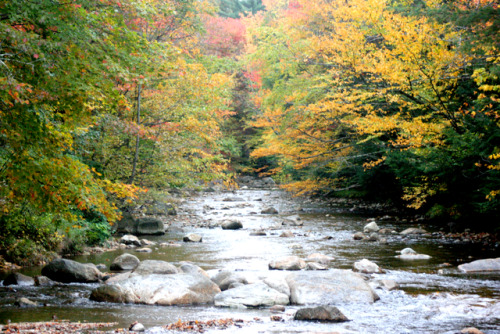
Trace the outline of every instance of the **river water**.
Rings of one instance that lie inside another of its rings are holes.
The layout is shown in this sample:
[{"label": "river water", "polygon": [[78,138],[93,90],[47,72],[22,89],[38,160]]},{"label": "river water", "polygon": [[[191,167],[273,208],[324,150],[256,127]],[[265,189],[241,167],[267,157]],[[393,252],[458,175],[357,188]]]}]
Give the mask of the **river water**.
[{"label": "river water", "polygon": [[[97,284],[71,284],[54,287],[0,287],[0,322],[49,321],[54,314],[60,319],[91,322],[118,322],[117,328],[123,328],[136,321],[145,325],[149,333],[169,333],[161,326],[179,321],[206,320],[227,318],[242,319],[246,321],[242,327],[237,329],[239,333],[456,333],[466,327],[477,327],[485,333],[500,333],[500,274],[468,275],[460,273],[456,268],[458,264],[482,258],[500,257],[499,250],[478,244],[464,243],[442,238],[438,235],[416,236],[387,235],[388,244],[353,240],[352,235],[362,230],[369,216],[350,213],[349,207],[291,198],[280,190],[239,190],[234,192],[204,193],[183,199],[179,204],[179,213],[172,225],[183,225],[183,231],[169,232],[164,236],[147,238],[155,242],[170,241],[181,243],[181,247],[156,248],[151,254],[138,253],[133,250],[122,250],[74,258],[81,262],[103,263],[109,265],[115,257],[124,252],[132,253],[141,259],[156,259],[172,262],[191,261],[209,272],[221,269],[238,270],[251,279],[267,272],[270,260],[293,254],[304,258],[313,253],[322,253],[334,257],[331,268],[351,269],[354,262],[365,258],[377,263],[386,273],[371,275],[376,279],[388,279],[396,281],[400,287],[392,291],[377,289],[380,300],[370,305],[350,304],[336,305],[351,321],[344,323],[331,324],[293,321],[293,315],[299,306],[287,306],[285,313],[280,315],[284,321],[271,321],[269,309],[251,309],[241,310],[218,308],[210,305],[181,307],[112,304],[89,301],[88,297]],[[431,255],[431,260],[405,262],[395,258],[397,251],[410,246],[419,253]],[[235,217],[243,223],[244,228],[236,231],[223,230],[212,225],[229,217]],[[387,219],[377,221],[378,227],[400,231],[418,224]],[[23,296],[35,301],[44,306],[32,308],[17,308],[13,306],[14,299]],[[281,226],[283,219],[297,214],[303,223],[302,227]],[[192,232],[203,235],[203,243],[182,243],[182,236]],[[260,210],[271,205],[279,211],[279,215],[263,215]],[[293,231],[296,237],[284,238],[279,236],[285,229]],[[22,271],[32,276],[40,274],[40,267]],[[266,230],[266,236],[251,236],[250,232],[260,229]],[[437,231],[437,227],[425,225],[429,232]],[[451,265],[443,268],[443,262]]]}]

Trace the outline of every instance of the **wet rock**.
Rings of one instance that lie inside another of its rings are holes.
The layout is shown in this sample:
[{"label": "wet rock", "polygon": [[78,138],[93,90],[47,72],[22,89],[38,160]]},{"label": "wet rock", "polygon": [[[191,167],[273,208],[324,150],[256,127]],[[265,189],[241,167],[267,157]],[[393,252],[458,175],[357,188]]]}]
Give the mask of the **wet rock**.
[{"label": "wet rock", "polygon": [[202,242],[202,236],[194,233],[187,234],[189,235],[184,236],[183,241],[186,242]]},{"label": "wet rock", "polygon": [[393,280],[388,279],[384,279],[382,280],[378,280],[374,282],[375,288],[378,288],[383,289],[389,291],[395,290],[395,289],[399,288],[399,285]]},{"label": "wet rock", "polygon": [[30,299],[23,297],[16,299],[15,303],[14,301],[14,306],[21,307],[34,307],[38,306],[38,303],[30,300]]},{"label": "wet rock", "polygon": [[270,208],[266,208],[261,211],[261,214],[278,214],[278,210],[272,207],[268,207]]},{"label": "wet rock", "polygon": [[417,254],[417,252],[411,248],[406,248],[400,251],[401,256],[402,255]]},{"label": "wet rock", "polygon": [[306,262],[298,257],[296,256],[287,256],[289,257],[285,257],[275,260],[271,261],[268,266],[269,266],[269,269],[284,270],[301,270],[305,268],[306,268]]},{"label": "wet rock", "polygon": [[383,228],[378,231],[379,234],[387,235],[385,234],[395,234],[396,232],[395,230],[387,228]]},{"label": "wet rock", "polygon": [[380,237],[379,236],[376,232],[373,232],[368,236],[367,241],[376,242],[376,241],[380,241]]},{"label": "wet rock", "polygon": [[105,264],[101,263],[96,265],[97,269],[99,269],[101,271],[105,271],[107,270],[107,266]]},{"label": "wet rock", "polygon": [[122,218],[121,220],[117,222],[116,232],[119,233],[124,233],[133,234],[137,232],[137,223],[135,219],[131,214],[127,212],[123,212],[122,214]]},{"label": "wet rock", "polygon": [[366,238],[366,235],[362,232],[357,232],[353,235],[353,239],[356,240],[362,240]]},{"label": "wet rock", "polygon": [[139,263],[139,264],[133,271],[134,274],[142,275],[157,274],[161,275],[178,274],[178,269],[173,265],[165,261],[157,260],[145,260]]},{"label": "wet rock", "polygon": [[124,273],[116,274],[107,278],[105,281],[106,284],[113,284],[124,280],[127,279],[132,276],[131,272],[126,272]]},{"label": "wet rock", "polygon": [[88,263],[83,264],[72,260],[64,259],[56,259],[44,267],[41,272],[41,274],[55,281],[65,283],[70,283],[74,282],[85,283],[97,282],[102,278],[102,273],[98,270],[94,264]]},{"label": "wet rock", "polygon": [[35,285],[35,280],[31,277],[24,275],[20,273],[11,273],[4,279],[3,284],[5,286],[15,285],[26,286],[31,286]]},{"label": "wet rock", "polygon": [[290,303],[299,305],[310,304],[352,303],[372,303],[379,298],[372,289],[365,281],[361,275],[348,270],[335,269],[331,269],[327,271],[305,271],[290,274],[285,278],[290,288],[291,294]]},{"label": "wet rock", "polygon": [[136,252],[147,253],[152,253],[152,249],[150,248],[145,247],[143,248],[139,248],[135,250]]},{"label": "wet rock", "polygon": [[282,225],[293,226],[303,226],[304,223],[303,222],[301,218],[297,215],[292,215],[294,216],[289,216],[283,219]]},{"label": "wet rock", "polygon": [[362,259],[362,260],[355,262],[353,266],[353,270],[357,272],[366,273],[381,273],[382,271],[377,264],[367,259]]},{"label": "wet rock", "polygon": [[221,225],[222,229],[227,230],[235,230],[243,228],[243,223],[242,225],[241,221],[233,219],[234,220],[226,220],[221,223]]},{"label": "wet rock", "polygon": [[295,237],[295,235],[292,231],[288,230],[284,231],[279,235],[279,237],[283,237],[287,238],[291,237]]},{"label": "wet rock", "polygon": [[215,305],[221,307],[242,308],[267,307],[275,305],[287,305],[289,302],[289,297],[286,295],[274,289],[273,289],[263,282],[256,282],[258,283],[244,285],[224,291],[216,295],[214,301]]},{"label": "wet rock", "polygon": [[294,320],[314,321],[335,322],[345,322],[350,320],[337,308],[333,306],[328,305],[326,306],[320,306],[312,308],[307,308],[299,309],[294,316]]},{"label": "wet rock", "polygon": [[314,254],[310,254],[306,259],[306,262],[315,262],[326,265],[330,264],[334,259],[334,257],[333,257],[318,253],[312,253]]},{"label": "wet rock", "polygon": [[201,275],[182,274],[162,275],[155,274],[143,276],[133,276],[114,284],[109,284],[101,286],[93,290],[89,299],[96,301],[123,303],[148,304],[153,305],[185,305],[213,303],[214,296],[220,292],[218,286],[209,279]]},{"label": "wet rock", "polygon": [[141,217],[141,218],[136,219],[137,225],[137,230],[135,234],[138,235],[161,235],[165,234],[165,229],[163,221],[160,220],[156,218],[145,217]]},{"label": "wet rock", "polygon": [[132,245],[140,247],[142,245],[138,237],[130,234],[126,235],[125,235],[120,238],[119,242],[126,245]]},{"label": "wet rock", "polygon": [[110,266],[110,270],[117,271],[133,270],[134,269],[139,265],[140,261],[137,257],[131,254],[125,253],[115,258]]},{"label": "wet rock", "polygon": [[483,332],[478,329],[474,327],[469,327],[461,330],[460,333],[467,334],[484,334]]},{"label": "wet rock", "polygon": [[419,228],[408,228],[403,231],[399,233],[402,235],[408,235],[419,234],[423,234],[427,233],[427,231],[423,229]]},{"label": "wet rock", "polygon": [[140,239],[141,246],[152,246],[156,245],[156,243],[152,241],[145,239]]},{"label": "wet rock", "polygon": [[500,257],[498,258],[494,258],[478,260],[472,262],[459,265],[458,268],[461,271],[466,273],[481,272],[489,272],[500,271]]},{"label": "wet rock", "polygon": [[370,223],[364,226],[363,232],[366,233],[378,232],[380,228],[378,226],[375,222],[370,222]]}]

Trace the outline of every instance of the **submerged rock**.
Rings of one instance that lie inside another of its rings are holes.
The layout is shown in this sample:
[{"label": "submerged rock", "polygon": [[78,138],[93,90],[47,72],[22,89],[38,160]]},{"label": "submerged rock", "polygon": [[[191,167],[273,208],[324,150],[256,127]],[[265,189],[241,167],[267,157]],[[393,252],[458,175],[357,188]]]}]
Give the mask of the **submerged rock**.
[{"label": "submerged rock", "polygon": [[293,273],[287,276],[286,280],[290,288],[291,294],[291,303],[300,305],[309,304],[354,303],[372,303],[380,298],[365,281],[361,275],[348,270],[335,269],[331,269],[327,271],[308,271]]},{"label": "submerged rock", "polygon": [[500,257],[498,258],[494,258],[478,260],[472,262],[459,265],[458,268],[461,271],[466,273],[481,272],[487,272],[500,271]]},{"label": "submerged rock", "polygon": [[312,308],[307,308],[299,309],[294,316],[294,320],[316,321],[335,322],[345,322],[350,320],[337,308],[333,306],[328,305],[326,306],[320,306]]},{"label": "submerged rock", "polygon": [[87,263],[83,264],[72,260],[64,259],[56,259],[44,267],[41,272],[41,274],[55,281],[65,283],[73,283],[71,282],[85,283],[98,282],[102,278],[102,274],[93,263]]},{"label": "submerged rock", "polygon": [[253,284],[242,285],[222,292],[216,295],[214,301],[216,306],[236,308],[249,308],[278,305],[287,305],[289,302],[289,297],[286,295],[270,287],[263,282],[258,282]]},{"label": "submerged rock", "polygon": [[144,304],[169,305],[189,305],[196,304],[213,303],[214,296],[220,292],[218,286],[205,276],[201,275],[182,274],[163,275],[153,274],[145,276],[132,276],[115,284],[103,285],[92,291],[90,298],[91,300],[107,302]]}]

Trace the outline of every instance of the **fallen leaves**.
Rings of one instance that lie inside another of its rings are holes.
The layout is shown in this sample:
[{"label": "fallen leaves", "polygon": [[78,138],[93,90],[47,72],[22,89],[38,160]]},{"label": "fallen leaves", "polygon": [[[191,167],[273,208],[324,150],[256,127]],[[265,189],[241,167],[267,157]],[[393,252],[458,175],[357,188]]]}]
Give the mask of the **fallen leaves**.
[{"label": "fallen leaves", "polygon": [[29,323],[13,323],[0,327],[1,333],[7,333],[26,334],[33,333],[56,334],[75,334],[84,332],[89,334],[92,333],[103,333],[100,331],[93,332],[88,330],[115,326],[119,323],[97,323],[63,322],[31,322]]},{"label": "fallen leaves", "polygon": [[212,328],[223,329],[227,329],[231,327],[236,327],[241,328],[245,320],[228,318],[226,319],[222,319],[203,321],[189,321],[183,322],[180,320],[175,323],[170,324],[164,327],[168,330],[172,330],[188,332],[194,332],[203,333],[207,329]]}]

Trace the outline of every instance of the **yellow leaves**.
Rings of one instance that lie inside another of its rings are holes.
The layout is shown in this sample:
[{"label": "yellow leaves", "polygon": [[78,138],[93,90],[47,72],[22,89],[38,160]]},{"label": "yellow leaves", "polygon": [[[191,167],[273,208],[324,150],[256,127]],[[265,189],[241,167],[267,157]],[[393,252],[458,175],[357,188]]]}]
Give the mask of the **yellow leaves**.
[{"label": "yellow leaves", "polygon": [[403,188],[404,194],[402,199],[408,203],[407,205],[409,208],[418,209],[422,207],[426,203],[428,198],[440,192],[446,191],[446,184],[442,183],[438,183],[438,179],[436,178],[429,180],[426,176],[421,177],[421,182],[419,186],[407,187]]},{"label": "yellow leaves", "polygon": [[384,157],[383,157],[379,159],[364,163],[363,166],[365,170],[367,170],[379,165],[383,163],[386,159],[385,155]]}]

